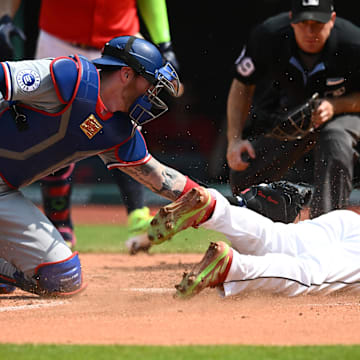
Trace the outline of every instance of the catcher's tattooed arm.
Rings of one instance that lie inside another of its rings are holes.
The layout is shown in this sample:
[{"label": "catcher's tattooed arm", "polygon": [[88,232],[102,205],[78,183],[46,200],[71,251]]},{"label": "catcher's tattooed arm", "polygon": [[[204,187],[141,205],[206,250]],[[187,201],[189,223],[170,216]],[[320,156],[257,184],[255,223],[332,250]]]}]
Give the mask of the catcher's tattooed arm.
[{"label": "catcher's tattooed arm", "polygon": [[146,164],[124,168],[120,169],[139,182],[146,186],[155,193],[159,194],[161,196],[173,201],[177,199],[181,195],[186,183],[187,179],[185,176],[176,170],[161,163],[152,157]]}]

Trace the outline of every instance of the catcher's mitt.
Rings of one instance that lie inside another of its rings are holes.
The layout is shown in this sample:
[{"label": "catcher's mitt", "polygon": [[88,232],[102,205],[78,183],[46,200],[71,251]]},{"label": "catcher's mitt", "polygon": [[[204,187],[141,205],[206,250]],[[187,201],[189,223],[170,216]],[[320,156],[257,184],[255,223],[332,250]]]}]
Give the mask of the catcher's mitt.
[{"label": "catcher's mitt", "polygon": [[261,184],[252,186],[241,193],[240,195],[236,196],[238,203],[267,217],[277,222],[290,223],[294,221],[303,207],[309,203],[312,193],[311,187],[306,184],[296,184],[286,181],[279,181],[268,184]]},{"label": "catcher's mitt", "polygon": [[281,140],[296,140],[304,138],[308,134],[314,130],[314,129],[311,117],[313,112],[315,111],[321,102],[319,99],[319,94],[315,93],[307,102],[299,107],[291,113],[283,120],[278,123],[266,136],[275,138]]}]

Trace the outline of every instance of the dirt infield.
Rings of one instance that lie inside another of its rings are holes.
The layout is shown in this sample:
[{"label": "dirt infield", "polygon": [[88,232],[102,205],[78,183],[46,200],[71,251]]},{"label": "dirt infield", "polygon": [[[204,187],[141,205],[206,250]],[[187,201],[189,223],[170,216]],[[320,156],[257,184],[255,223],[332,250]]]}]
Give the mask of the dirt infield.
[{"label": "dirt infield", "polygon": [[[147,344],[172,345],[195,344],[269,344],[276,345],[311,344],[351,344],[360,343],[360,305],[359,298],[347,294],[327,296],[302,296],[295,298],[287,298],[254,293],[223,299],[219,297],[214,289],[208,289],[191,300],[184,301],[173,298],[174,286],[180,279],[183,271],[200,260],[202,254],[170,255],[161,254],[132,256],[117,254],[80,254],[86,281],[89,287],[81,294],[71,299],[41,299],[19,290],[8,296],[4,295],[0,296],[0,322],[4,323],[0,335],[0,342],[27,343],[98,344]],[[106,218],[110,223],[123,221],[123,209],[107,208]],[[88,209],[81,214],[74,208],[74,218],[78,223],[89,219],[90,213],[84,214]],[[97,210],[97,220],[102,212]]]}]

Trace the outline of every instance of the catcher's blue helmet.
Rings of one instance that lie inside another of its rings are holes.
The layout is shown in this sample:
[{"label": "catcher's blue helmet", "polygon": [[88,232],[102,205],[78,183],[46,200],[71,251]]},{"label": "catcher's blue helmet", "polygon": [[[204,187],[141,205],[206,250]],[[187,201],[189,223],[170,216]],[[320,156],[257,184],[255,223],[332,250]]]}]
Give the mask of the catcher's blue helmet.
[{"label": "catcher's blue helmet", "polygon": [[156,72],[163,66],[164,62],[161,54],[155,45],[143,39],[132,36],[122,36],[120,37],[116,37],[105,44],[101,57],[92,61],[98,68],[109,69],[114,69],[125,66],[131,67],[134,71],[143,76],[152,83],[156,82]]},{"label": "catcher's blue helmet", "polygon": [[97,68],[115,70],[124,66],[128,66],[134,70],[137,74],[142,76],[153,85],[145,94],[136,100],[130,109],[129,115],[136,127],[144,124],[156,118],[168,110],[168,108],[164,101],[158,97],[161,90],[164,89],[173,96],[177,96],[179,88],[179,78],[171,63],[165,63],[160,52],[155,45],[143,39],[132,36],[121,36],[113,39],[105,44],[101,57],[92,61]]}]

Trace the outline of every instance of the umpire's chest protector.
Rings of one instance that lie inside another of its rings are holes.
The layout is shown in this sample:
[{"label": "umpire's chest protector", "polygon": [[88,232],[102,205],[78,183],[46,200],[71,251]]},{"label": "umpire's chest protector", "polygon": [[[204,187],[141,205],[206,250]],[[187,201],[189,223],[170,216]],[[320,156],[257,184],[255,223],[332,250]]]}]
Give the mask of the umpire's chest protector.
[{"label": "umpire's chest protector", "polygon": [[[30,184],[57,169],[85,158],[95,155],[131,141],[132,124],[130,120],[125,114],[117,113],[106,119],[101,118],[97,111],[100,102],[99,93],[99,75],[94,65],[84,58],[75,57],[75,59],[61,58],[52,64],[51,73],[59,99],[65,104],[65,108],[60,112],[55,114],[37,110],[27,106],[17,105],[18,110],[26,116],[27,130],[19,130],[15,122],[14,115],[9,108],[1,114],[0,131],[0,176],[11,186],[18,187]],[[67,81],[69,76],[77,79],[74,87],[74,81]],[[144,149],[137,149],[141,153]]]}]

